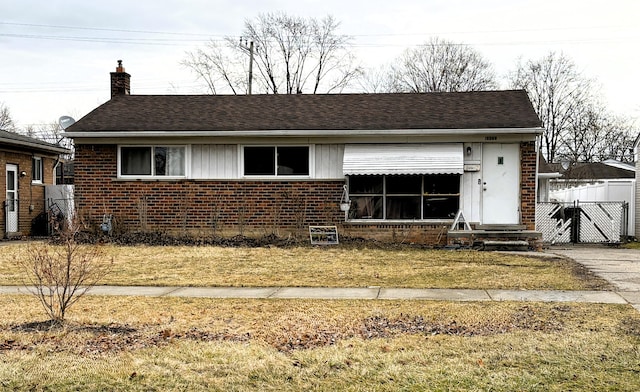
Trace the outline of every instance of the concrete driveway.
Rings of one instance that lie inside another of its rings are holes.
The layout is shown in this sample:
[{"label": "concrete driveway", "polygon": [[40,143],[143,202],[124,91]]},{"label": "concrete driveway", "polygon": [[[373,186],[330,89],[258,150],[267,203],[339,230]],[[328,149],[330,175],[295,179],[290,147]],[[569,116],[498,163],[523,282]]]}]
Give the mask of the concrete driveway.
[{"label": "concrete driveway", "polygon": [[640,250],[593,246],[568,246],[563,248],[557,247],[551,248],[546,252],[568,257],[583,265],[600,277],[605,279],[614,285],[619,293],[623,297],[637,309],[640,310]]}]

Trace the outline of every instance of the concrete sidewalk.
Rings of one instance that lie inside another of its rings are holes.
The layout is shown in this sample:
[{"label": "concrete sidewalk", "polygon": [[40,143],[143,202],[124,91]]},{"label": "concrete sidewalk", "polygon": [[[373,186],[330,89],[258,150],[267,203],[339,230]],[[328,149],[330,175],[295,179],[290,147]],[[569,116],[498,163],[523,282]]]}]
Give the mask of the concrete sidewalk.
[{"label": "concrete sidewalk", "polygon": [[596,275],[610,282],[619,290],[640,292],[640,250],[606,247],[584,246],[575,245],[577,246],[552,247],[546,252],[570,258],[583,265]]},{"label": "concrete sidewalk", "polygon": [[[590,291],[555,291],[533,290],[495,290],[453,289],[422,289],[374,287],[364,288],[288,287],[165,287],[143,286],[97,286],[90,289],[89,295],[145,296],[164,297],[233,298],[270,299],[322,299],[403,300],[466,301],[525,301],[548,302],[572,302],[626,304],[630,303],[640,310],[640,296],[634,296],[634,292]],[[30,292],[24,287],[16,286],[0,286],[0,294],[26,294]]]},{"label": "concrete sidewalk", "polygon": [[610,282],[616,289],[618,293],[622,296],[631,304],[640,311],[640,250],[595,246],[566,245],[561,247],[552,247],[546,253],[564,256],[572,259],[584,266],[596,275]]}]

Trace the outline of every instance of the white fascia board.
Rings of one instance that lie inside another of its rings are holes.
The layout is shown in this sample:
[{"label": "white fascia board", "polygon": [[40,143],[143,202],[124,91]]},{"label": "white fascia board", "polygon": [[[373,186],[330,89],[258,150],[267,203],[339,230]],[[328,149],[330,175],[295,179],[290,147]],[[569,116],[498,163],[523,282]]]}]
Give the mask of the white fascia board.
[{"label": "white fascia board", "polygon": [[63,147],[43,145],[36,142],[32,142],[20,140],[10,139],[0,139],[0,141],[7,144],[7,145],[11,145],[15,147],[22,147],[35,149],[41,151],[45,151],[49,153],[56,154],[54,153],[61,154],[67,154],[71,153],[71,151]]},{"label": "white fascia board", "polygon": [[389,130],[385,129],[377,130],[260,130],[238,131],[87,131],[65,132],[64,136],[70,138],[129,138],[152,137],[265,137],[281,136],[324,137],[349,136],[413,136],[446,135],[521,134],[542,134],[543,128],[484,128],[482,129],[401,129]]},{"label": "white fascia board", "polygon": [[538,177],[541,178],[559,178],[563,175],[562,174],[558,172],[553,172],[555,173],[538,173]]}]

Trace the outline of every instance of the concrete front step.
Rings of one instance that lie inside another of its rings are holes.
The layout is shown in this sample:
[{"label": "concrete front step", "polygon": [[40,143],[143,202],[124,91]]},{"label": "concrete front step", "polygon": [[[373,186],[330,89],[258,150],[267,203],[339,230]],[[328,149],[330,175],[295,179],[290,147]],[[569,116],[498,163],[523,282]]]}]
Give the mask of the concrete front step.
[{"label": "concrete front step", "polygon": [[497,251],[495,250],[504,251],[528,251],[530,246],[529,242],[522,240],[513,240],[511,241],[482,241],[482,249],[486,251]]},{"label": "concrete front step", "polygon": [[542,236],[541,232],[529,230],[454,230],[447,233],[447,245],[476,247],[486,250],[520,250],[524,251],[532,249],[537,250],[542,250]]}]

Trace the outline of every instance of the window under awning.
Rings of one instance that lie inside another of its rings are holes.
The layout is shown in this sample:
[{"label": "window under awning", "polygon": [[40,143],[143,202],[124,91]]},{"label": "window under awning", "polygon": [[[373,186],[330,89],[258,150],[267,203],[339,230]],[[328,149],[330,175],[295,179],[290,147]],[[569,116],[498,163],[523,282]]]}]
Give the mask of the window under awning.
[{"label": "window under awning", "polygon": [[409,174],[463,174],[463,143],[435,143],[432,144],[345,144],[343,163],[343,175],[380,175]]}]

